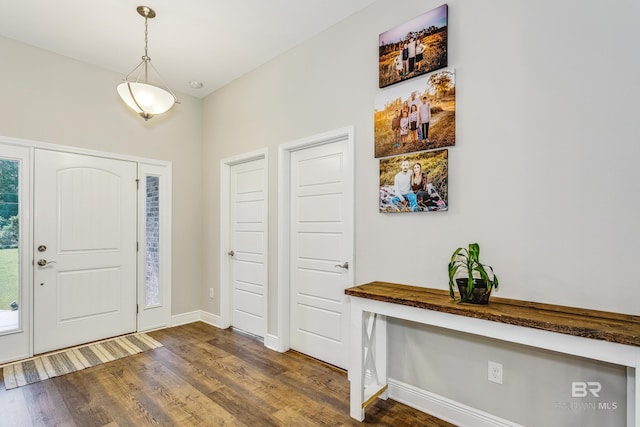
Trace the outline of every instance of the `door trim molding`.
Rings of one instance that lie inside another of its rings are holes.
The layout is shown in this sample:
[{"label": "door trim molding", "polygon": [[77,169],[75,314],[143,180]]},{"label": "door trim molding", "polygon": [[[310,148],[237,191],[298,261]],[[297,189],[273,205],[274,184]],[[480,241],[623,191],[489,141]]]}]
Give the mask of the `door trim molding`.
[{"label": "door trim molding", "polygon": [[[219,304],[220,310],[219,323],[221,328],[227,328],[231,326],[232,322],[231,312],[232,308],[232,297],[229,271],[231,266],[228,254],[229,249],[230,225],[230,206],[229,202],[230,196],[230,179],[232,166],[257,160],[264,159],[265,174],[267,177],[265,193],[265,205],[267,210],[266,221],[267,233],[265,234],[267,250],[268,251],[269,210],[268,159],[268,148],[262,149],[225,158],[220,160],[220,235],[219,262],[220,266],[219,285]],[[265,303],[264,307],[265,329],[264,334],[265,338],[268,334],[269,312],[269,263],[268,252],[266,257],[267,279],[264,298]]]},{"label": "door trim molding", "polygon": [[[16,147],[22,147],[30,149],[28,166],[29,170],[29,212],[29,223],[24,232],[28,237],[28,252],[29,260],[34,260],[33,245],[33,220],[34,216],[32,200],[34,193],[34,149],[39,149],[85,155],[133,162],[139,165],[149,165],[165,167],[168,172],[167,178],[170,186],[172,182],[172,162],[168,161],[89,149],[59,144],[49,143],[0,135],[0,143]],[[27,296],[28,300],[23,300],[23,305],[28,304],[29,314],[22,326],[24,331],[29,335],[29,357],[33,355],[33,271],[30,261],[28,264],[29,273],[27,277],[29,281]],[[172,262],[172,247],[169,245],[161,260],[165,266],[170,266]],[[171,245],[171,208],[169,208],[168,214],[165,218],[168,225],[167,237]],[[168,317],[167,322],[170,322],[171,304],[171,298],[169,298]],[[170,273],[165,285],[172,289]],[[21,233],[23,232],[21,225]]]},{"label": "door trim molding", "polygon": [[150,158],[134,156],[110,152],[101,151],[65,145],[49,143],[38,141],[15,138],[0,135],[0,142],[12,145],[24,147],[30,147],[40,149],[86,155],[106,158],[118,160],[122,160],[152,165],[167,166],[171,165],[172,161],[161,160]]},{"label": "door trim molding", "polygon": [[[290,349],[290,230],[290,211],[291,153],[297,151],[339,141],[346,140],[347,144],[347,157],[350,174],[349,179],[352,186],[354,185],[354,168],[355,164],[354,147],[354,125],[307,137],[278,145],[278,152],[278,248],[277,315],[277,351],[284,352]],[[353,262],[349,272],[353,276]],[[354,216],[354,208],[350,213]],[[353,259],[353,253],[348,258]]]}]

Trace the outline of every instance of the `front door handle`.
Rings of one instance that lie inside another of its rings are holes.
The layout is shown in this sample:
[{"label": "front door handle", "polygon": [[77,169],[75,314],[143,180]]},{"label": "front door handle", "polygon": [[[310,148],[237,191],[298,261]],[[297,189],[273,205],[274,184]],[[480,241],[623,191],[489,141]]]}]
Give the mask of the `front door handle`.
[{"label": "front door handle", "polygon": [[228,252],[228,255],[232,257],[235,255],[235,252],[232,250]]},{"label": "front door handle", "polygon": [[45,265],[56,263],[56,261],[48,261],[44,259],[39,259],[37,262],[38,265],[42,267],[47,266]]},{"label": "front door handle", "polygon": [[335,267],[344,268],[342,269],[348,270],[349,266],[348,262],[344,262],[344,264],[340,265],[335,265]]}]

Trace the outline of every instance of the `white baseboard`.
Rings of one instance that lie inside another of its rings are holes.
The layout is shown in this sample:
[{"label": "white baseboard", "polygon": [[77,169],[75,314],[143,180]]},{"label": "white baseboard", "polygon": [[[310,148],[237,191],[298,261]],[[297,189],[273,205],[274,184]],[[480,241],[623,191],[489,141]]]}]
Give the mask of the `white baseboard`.
[{"label": "white baseboard", "polygon": [[460,403],[439,395],[426,391],[405,383],[391,379],[389,379],[389,397],[397,401],[451,423],[460,426],[487,427],[522,427],[521,425],[498,417]]},{"label": "white baseboard", "polygon": [[267,335],[264,342],[266,347],[270,349],[275,351],[279,351],[279,340],[277,336],[271,334],[267,334]]},{"label": "white baseboard", "polygon": [[189,312],[176,315],[172,315],[171,326],[177,326],[195,322],[201,320],[201,310],[197,310],[195,311]]},{"label": "white baseboard", "polygon": [[[221,316],[201,310],[197,310],[190,312],[184,313],[172,316],[171,326],[177,326],[200,321],[221,329],[227,329],[223,324],[222,326]],[[264,345],[271,350],[278,351],[279,345],[279,340],[277,336],[268,333],[264,341]]]},{"label": "white baseboard", "polygon": [[223,329],[221,319],[219,315],[214,314],[204,311],[200,310],[201,315],[200,320],[203,322],[219,328]]},{"label": "white baseboard", "polygon": [[201,310],[198,310],[190,312],[184,313],[172,316],[171,326],[177,326],[195,322],[200,321],[211,325],[216,327],[221,328],[220,316]]}]

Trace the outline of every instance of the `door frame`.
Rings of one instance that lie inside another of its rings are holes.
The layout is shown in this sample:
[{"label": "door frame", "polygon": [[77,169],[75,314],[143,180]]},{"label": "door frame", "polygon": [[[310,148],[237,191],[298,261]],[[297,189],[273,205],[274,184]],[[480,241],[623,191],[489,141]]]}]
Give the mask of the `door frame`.
[{"label": "door frame", "polygon": [[[137,218],[138,222],[137,235],[138,246],[137,259],[137,331],[139,332],[171,326],[171,300],[172,294],[171,283],[172,271],[171,258],[172,244],[171,221],[172,199],[172,164],[161,165],[144,162],[138,162],[138,209]],[[144,301],[146,281],[146,265],[146,196],[145,179],[149,176],[159,177],[160,188],[159,193],[159,213],[160,217],[159,232],[160,237],[159,256],[159,277],[161,293],[159,304],[153,306],[145,307]]]},{"label": "door frame", "polygon": [[[28,354],[24,357],[33,357],[33,323],[34,319],[33,306],[33,274],[34,246],[33,221],[34,173],[35,149],[47,150],[136,162],[138,166],[138,175],[144,166],[157,166],[156,171],[163,170],[162,175],[166,184],[161,195],[166,200],[171,201],[172,162],[154,159],[101,151],[70,146],[4,136],[0,135],[0,143],[12,146],[21,147],[29,149],[29,161],[24,165],[29,167],[28,175],[29,181],[28,195],[29,199],[25,206],[29,205],[28,218],[28,226],[21,225],[21,231],[28,235],[27,244],[28,248],[25,252],[29,257],[27,263],[29,282],[27,286],[28,290],[22,303],[27,305],[29,313],[22,325],[22,329],[28,336]],[[166,321],[162,322],[165,326],[170,326],[172,322],[171,315],[171,266],[172,258],[171,237],[171,205],[167,205],[161,212],[164,216],[164,230],[168,243],[161,248],[160,261],[164,266],[165,280],[163,285],[168,296],[166,311]],[[136,281],[136,296],[143,283]],[[139,331],[139,321],[141,313],[137,313],[136,327]],[[138,229],[136,239],[141,241],[141,230]],[[137,266],[138,270],[142,269],[139,255]],[[138,210],[137,215],[139,220],[142,213]],[[17,360],[25,358],[21,356],[12,360]],[[138,190],[138,199],[142,194]],[[0,361],[0,365],[9,361]]]},{"label": "door frame", "polygon": [[19,237],[18,248],[20,256],[18,265],[19,277],[19,294],[20,308],[18,322],[18,328],[9,332],[0,333],[0,341],[11,349],[0,352],[6,360],[0,359],[0,366],[5,363],[30,357],[33,353],[33,344],[31,327],[32,323],[32,298],[33,268],[31,262],[33,258],[32,229],[33,207],[32,201],[33,189],[32,177],[33,161],[33,150],[12,140],[0,137],[0,143],[10,153],[7,157],[21,162],[19,177],[20,186],[19,191]]},{"label": "door frame", "polygon": [[[345,140],[347,144],[346,156],[349,184],[354,195],[355,178],[354,125],[345,127],[285,143],[279,145],[278,172],[278,270],[277,307],[277,342],[275,347],[277,351],[284,352],[290,350],[290,258],[291,254],[290,239],[290,220],[291,194],[290,190],[291,180],[291,153],[297,151]],[[352,204],[349,206],[352,238],[355,238],[355,200],[348,200]],[[350,262],[348,282],[354,284],[354,262]],[[352,245],[352,253],[347,255],[348,260],[354,260],[355,245]]]},{"label": "door frame", "polygon": [[268,252],[269,244],[269,214],[268,155],[268,150],[266,148],[221,159],[220,164],[220,246],[219,251],[220,263],[219,285],[220,327],[224,329],[232,326],[233,295],[230,270],[232,266],[230,258],[227,254],[230,249],[230,235],[231,231],[230,202],[231,168],[236,165],[258,160],[264,160],[264,164],[266,180],[265,195],[266,216],[265,220],[267,232],[265,236],[267,249],[265,266],[267,279],[264,291],[264,307],[263,305],[265,323],[264,336],[264,345],[270,347],[268,336],[269,310],[269,256]]}]

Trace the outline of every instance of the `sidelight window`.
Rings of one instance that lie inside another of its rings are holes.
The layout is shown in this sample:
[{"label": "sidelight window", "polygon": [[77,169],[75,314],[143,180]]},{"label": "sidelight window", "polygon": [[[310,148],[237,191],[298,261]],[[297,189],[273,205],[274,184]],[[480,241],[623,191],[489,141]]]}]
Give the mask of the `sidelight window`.
[{"label": "sidelight window", "polygon": [[156,176],[146,176],[146,225],[145,229],[146,235],[145,261],[146,267],[146,279],[145,292],[146,307],[152,306],[160,304],[160,251],[159,253],[160,244],[160,177]]},{"label": "sidelight window", "polygon": [[0,158],[0,333],[4,333],[19,329],[19,313],[22,302],[20,296],[19,216],[20,205],[19,194],[20,161]]}]

